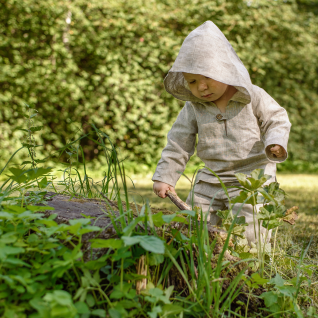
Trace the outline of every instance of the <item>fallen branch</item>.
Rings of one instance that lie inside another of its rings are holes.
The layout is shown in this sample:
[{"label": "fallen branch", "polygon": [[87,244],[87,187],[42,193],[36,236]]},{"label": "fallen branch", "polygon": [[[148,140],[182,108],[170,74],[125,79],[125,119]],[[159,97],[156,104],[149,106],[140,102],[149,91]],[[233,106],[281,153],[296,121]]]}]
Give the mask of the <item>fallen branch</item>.
[{"label": "fallen branch", "polygon": [[192,210],[192,209],[189,205],[184,202],[175,194],[169,190],[166,193],[166,194],[172,202],[173,203],[181,210]]}]

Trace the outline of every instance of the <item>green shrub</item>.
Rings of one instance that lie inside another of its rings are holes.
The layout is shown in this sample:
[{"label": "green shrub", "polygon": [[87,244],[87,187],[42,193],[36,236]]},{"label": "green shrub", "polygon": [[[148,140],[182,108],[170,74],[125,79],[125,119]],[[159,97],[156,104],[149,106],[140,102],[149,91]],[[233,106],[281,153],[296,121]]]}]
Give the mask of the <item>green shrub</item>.
[{"label": "green shrub", "polygon": [[[177,55],[180,46],[187,33],[208,19],[216,23],[228,38],[251,74],[252,81],[263,88],[288,110],[293,125],[289,147],[289,159],[314,162],[318,159],[318,138],[314,128],[318,123],[318,119],[312,115],[318,108],[317,58],[317,17],[303,10],[298,10],[297,4],[292,1],[254,1],[152,0],[125,0],[107,1],[99,0],[49,1],[25,0],[3,0],[0,9],[0,104],[0,132],[3,161],[14,151],[22,135],[16,129],[23,124],[24,102],[34,105],[39,112],[39,118],[44,126],[39,141],[44,144],[46,154],[68,141],[79,129],[88,132],[91,122],[102,128],[130,159],[150,164],[157,161],[166,142],[166,135],[183,104],[164,92],[162,81]],[[87,138],[84,149],[87,160],[97,156],[100,149]],[[66,21],[67,17],[71,20],[69,25]]]}]

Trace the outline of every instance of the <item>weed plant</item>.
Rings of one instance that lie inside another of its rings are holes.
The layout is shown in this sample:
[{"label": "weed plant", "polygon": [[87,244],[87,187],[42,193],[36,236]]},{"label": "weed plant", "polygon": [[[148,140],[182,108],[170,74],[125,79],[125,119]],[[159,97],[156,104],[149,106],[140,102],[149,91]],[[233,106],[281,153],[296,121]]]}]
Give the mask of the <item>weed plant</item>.
[{"label": "weed plant", "polygon": [[[25,162],[22,168],[10,167],[6,164],[0,175],[9,170],[10,174],[0,187],[0,315],[7,318],[96,317],[274,317],[317,317],[314,303],[299,307],[299,297],[310,283],[313,272],[316,268],[308,267],[305,263],[308,246],[303,251],[296,265],[298,274],[291,279],[281,274],[274,265],[273,254],[269,254],[260,243],[255,254],[249,249],[243,260],[233,257],[242,254],[229,243],[244,231],[245,222],[229,209],[223,216],[223,226],[228,232],[219,254],[214,253],[218,239],[211,239],[206,218],[200,210],[182,211],[167,215],[161,213],[153,214],[148,202],[134,214],[128,198],[127,183],[124,165],[118,158],[117,149],[106,134],[92,124],[92,134],[79,137],[59,150],[60,157],[65,152],[70,159],[63,172],[63,181],[55,181],[50,167],[38,167],[33,150],[34,144],[23,145],[29,150],[30,162]],[[72,220],[67,224],[59,224],[55,221],[56,215],[46,216],[44,212],[52,208],[37,204],[45,202],[44,195],[48,189],[61,189],[59,193],[86,198],[98,198],[110,206],[105,212],[111,220],[116,236],[107,240],[97,237],[104,229],[94,225],[88,217]],[[262,171],[255,171],[251,177],[239,175],[238,179],[242,185],[241,194],[232,204],[255,203],[263,202],[263,210],[255,213],[255,226],[264,226],[269,230],[278,226],[285,213],[280,197],[282,193],[276,185],[261,187],[267,178]],[[84,154],[80,141],[89,136],[98,136],[93,141],[103,149],[107,164],[103,178],[99,183],[88,176]],[[83,254],[84,248],[83,235],[87,233],[94,233],[95,237],[90,240],[92,252],[89,261],[84,261]],[[253,298],[262,299],[264,305],[256,311],[251,309]],[[118,214],[109,203],[109,200],[117,202]],[[106,251],[102,256],[93,252],[99,249]],[[250,275],[251,271],[258,264],[258,271]],[[263,292],[255,296],[256,289]],[[239,300],[243,294],[245,301]],[[227,188],[222,184],[226,194]]]}]

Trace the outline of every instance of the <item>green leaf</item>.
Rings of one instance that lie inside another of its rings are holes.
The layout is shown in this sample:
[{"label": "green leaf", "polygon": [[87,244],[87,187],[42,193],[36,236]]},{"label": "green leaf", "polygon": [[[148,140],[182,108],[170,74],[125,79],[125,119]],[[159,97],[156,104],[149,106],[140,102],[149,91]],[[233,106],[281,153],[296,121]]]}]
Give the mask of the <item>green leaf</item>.
[{"label": "green leaf", "polygon": [[5,258],[6,256],[7,255],[14,255],[22,253],[26,250],[25,249],[20,247],[6,246],[2,246],[0,249],[0,257],[1,259],[3,254]]},{"label": "green leaf", "polygon": [[43,300],[50,302],[53,300],[57,302],[60,305],[64,306],[68,306],[72,305],[72,300],[70,295],[67,291],[61,290],[55,290],[51,293],[47,293],[43,298]]},{"label": "green leaf", "polygon": [[160,306],[155,306],[153,307],[151,312],[147,312],[148,316],[151,318],[157,318],[157,315],[162,312],[162,307]]},{"label": "green leaf", "polygon": [[106,311],[102,309],[96,309],[92,311],[91,314],[91,315],[101,317],[103,318],[106,317]]},{"label": "green leaf", "polygon": [[177,222],[181,223],[188,224],[188,222],[185,218],[178,216],[177,217],[175,213],[170,215],[166,214],[168,215],[163,215],[162,218],[165,223],[170,224],[172,222]]},{"label": "green leaf", "polygon": [[172,304],[167,304],[162,307],[162,315],[168,316],[171,315],[177,315],[184,311],[184,308],[180,306]]},{"label": "green leaf", "polygon": [[140,236],[131,236],[133,237],[122,236],[121,238],[124,243],[125,246],[131,246],[136,244],[140,242]]},{"label": "green leaf", "polygon": [[153,214],[152,217],[153,222],[156,227],[160,227],[164,225],[165,223],[165,221],[163,219],[163,213],[161,212],[155,214]]},{"label": "green leaf", "polygon": [[2,299],[6,298],[12,294],[8,292],[0,292],[0,299]]},{"label": "green leaf", "polygon": [[[172,222],[178,222],[188,224],[188,221],[184,218],[176,215],[176,213],[164,215],[162,212],[160,212],[153,215],[152,216],[153,221],[155,226],[157,227],[161,227],[162,226],[165,224],[169,224]],[[195,212],[191,211],[185,211],[190,215],[194,214],[195,216]],[[185,212],[184,210],[183,212]],[[180,211],[179,213],[181,213]]]},{"label": "green leaf", "polygon": [[148,293],[150,296],[157,297],[161,296],[165,293],[160,289],[155,287],[156,288],[153,288],[149,289]]},{"label": "green leaf", "polygon": [[[13,180],[19,184],[27,182],[27,177],[23,174],[22,174],[18,176],[13,175],[9,176],[11,175],[7,175],[9,178]],[[10,168],[9,170],[11,170]]]},{"label": "green leaf", "polygon": [[128,300],[125,299],[117,303],[117,306],[119,306],[123,308],[128,309],[136,307],[140,307],[140,303],[134,302],[136,301]]},{"label": "green leaf", "polygon": [[119,299],[123,297],[124,297],[125,293],[121,292],[123,291],[118,290],[114,290],[110,295],[110,299]]},{"label": "green leaf", "polygon": [[28,181],[33,180],[45,175],[52,171],[53,168],[49,167],[47,168],[39,167],[41,168],[36,168],[27,170],[26,172],[28,176]]},{"label": "green leaf", "polygon": [[21,213],[25,212],[27,210],[23,207],[14,205],[8,205],[4,208],[11,210],[20,214]]},{"label": "green leaf", "polygon": [[16,177],[18,177],[25,173],[27,170],[25,170],[17,168],[10,168],[9,171]]},{"label": "green leaf", "polygon": [[101,227],[88,225],[83,228],[79,230],[79,234],[82,235],[87,233],[94,232],[102,231],[102,229],[100,228]]},{"label": "green leaf", "polygon": [[266,292],[260,295],[259,297],[263,299],[264,299],[265,304],[269,309],[273,304],[277,304],[278,299],[278,295],[272,291],[268,292]]},{"label": "green leaf", "polygon": [[253,254],[246,252],[241,252],[243,253],[239,253],[239,257],[242,259],[245,259],[254,258]]},{"label": "green leaf", "polygon": [[75,307],[77,311],[77,313],[82,314],[89,314],[90,312],[90,311],[86,303],[82,302],[78,302],[74,304]]},{"label": "green leaf", "polygon": [[266,220],[262,222],[262,227],[267,228],[265,229],[270,230],[276,228],[281,225],[280,221],[275,219],[276,220],[270,220],[268,221]]},{"label": "green leaf", "polygon": [[21,260],[16,258],[7,258],[3,261],[6,263],[18,266],[24,266],[29,268],[33,267],[32,266]]},{"label": "green leaf", "polygon": [[187,210],[181,210],[183,211],[179,211],[176,213],[180,214],[191,215],[189,216],[193,217],[197,214],[196,213],[195,211]]},{"label": "green leaf", "polygon": [[93,307],[95,304],[95,300],[92,294],[87,294],[86,298],[86,302],[89,307]]},{"label": "green leaf", "polygon": [[257,180],[261,179],[264,175],[264,169],[256,169],[251,172],[251,177],[256,180]]},{"label": "green leaf", "polygon": [[[231,204],[233,205],[239,203],[251,204],[252,206],[254,203],[252,194],[253,193],[245,190],[242,190],[238,196],[231,200]],[[257,193],[255,192],[254,194],[255,202],[257,202]]]},{"label": "green leaf", "polygon": [[275,199],[262,188],[259,188],[258,190],[264,197],[266,199],[270,202],[275,202]]},{"label": "green leaf", "polygon": [[50,308],[48,304],[43,301],[43,300],[38,297],[34,297],[34,298],[29,301],[29,302],[31,306],[32,307],[40,313],[40,317],[50,317]]},{"label": "green leaf", "polygon": [[81,218],[79,219],[75,219],[69,220],[70,225],[75,225],[79,224],[82,225],[86,225],[91,223],[91,220],[89,219]]},{"label": "green leaf", "polygon": [[121,318],[126,317],[122,315],[121,311],[118,311],[120,310],[114,308],[110,308],[108,312],[111,318]]},{"label": "green leaf", "polygon": [[[231,217],[231,211],[229,210],[218,210],[216,213],[216,215],[220,217],[221,219],[225,220],[229,218],[230,215]],[[233,203],[233,201],[230,202]]]},{"label": "green leaf", "polygon": [[44,177],[38,184],[39,188],[43,189],[47,187],[49,183],[48,182],[46,177]]},{"label": "green leaf", "polygon": [[54,207],[46,206],[29,206],[28,204],[27,209],[33,212],[43,211],[54,210],[56,209]]},{"label": "green leaf", "polygon": [[247,225],[245,226],[249,225],[246,223],[245,216],[241,216],[236,218],[236,222],[235,223],[239,225]]},{"label": "green leaf", "polygon": [[[76,293],[74,297],[75,300],[79,298],[85,291],[83,287],[80,287],[76,292]],[[85,305],[87,306],[86,303]]]},{"label": "green leaf", "polygon": [[270,280],[270,283],[275,285],[276,286],[284,286],[285,281],[284,280],[279,274],[276,274],[276,276]]},{"label": "green leaf", "polygon": [[251,183],[247,178],[247,175],[246,175],[242,173],[239,173],[235,174],[235,175],[240,184],[244,187],[249,190],[253,190]]},{"label": "green leaf", "polygon": [[152,236],[138,236],[128,237],[122,236],[122,240],[123,240],[125,245],[128,246],[134,245],[138,243],[146,250],[155,253],[160,254],[164,254],[164,244],[162,240],[156,237]]},{"label": "green leaf", "polygon": [[140,239],[140,245],[146,250],[155,253],[160,254],[164,254],[165,250],[163,241],[160,239],[156,237],[152,236],[141,236]]},{"label": "green leaf", "polygon": [[259,274],[260,273],[253,273],[251,276],[251,277],[255,283],[256,283],[260,285],[266,284],[269,280],[261,277]]},{"label": "green leaf", "polygon": [[0,219],[8,219],[6,220],[14,219],[14,215],[10,214],[12,213],[4,212],[0,212]]},{"label": "green leaf", "polygon": [[265,176],[260,179],[261,180],[256,180],[252,178],[248,178],[249,182],[250,180],[251,185],[251,189],[254,191],[255,191],[265,183],[270,177],[271,178],[271,176],[268,176],[269,178],[265,177]]},{"label": "green leaf", "polygon": [[150,266],[154,266],[154,265],[156,266],[164,262],[164,256],[162,254],[152,253],[151,253],[149,257],[149,264]]},{"label": "green leaf", "polygon": [[171,296],[174,289],[174,288],[173,284],[172,286],[169,286],[166,290],[165,288],[164,293],[169,300]]},{"label": "green leaf", "polygon": [[127,258],[131,258],[132,253],[130,252],[132,251],[128,251],[128,248],[130,247],[123,247],[119,249],[113,254],[111,259],[114,261],[116,261]]},{"label": "green leaf", "polygon": [[292,286],[278,286],[277,288],[281,294],[290,298],[293,298],[296,293],[297,290],[298,289]]}]

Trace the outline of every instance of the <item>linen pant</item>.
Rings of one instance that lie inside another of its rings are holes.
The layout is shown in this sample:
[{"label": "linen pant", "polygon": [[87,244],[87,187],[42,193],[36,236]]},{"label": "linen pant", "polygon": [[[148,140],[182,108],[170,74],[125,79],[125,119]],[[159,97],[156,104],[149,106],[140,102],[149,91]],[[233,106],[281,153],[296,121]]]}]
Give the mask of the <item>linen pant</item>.
[{"label": "linen pant", "polygon": [[[202,212],[206,213],[210,212],[210,221],[211,225],[217,225],[221,224],[221,219],[215,214],[219,210],[226,210],[229,206],[228,198],[220,184],[213,184],[203,181],[198,181],[190,192],[186,201],[187,204],[192,205],[192,199],[193,201],[193,205],[202,208]],[[245,216],[246,223],[248,223],[244,234],[250,246],[251,242],[255,243],[255,237],[253,217],[253,206],[249,204],[244,204],[238,216]],[[227,188],[230,199],[232,199],[239,195],[241,190],[236,188]],[[233,215],[235,215],[242,205],[242,203],[236,203],[232,208]],[[264,242],[266,230],[265,228],[261,226],[261,232]],[[258,223],[256,219],[256,237],[258,239]],[[240,183],[232,183],[225,186],[238,186]],[[270,239],[271,235],[271,231],[268,232],[267,243]],[[262,205],[259,204],[256,206],[257,212]],[[215,197],[209,211],[209,207],[214,196]]]}]

